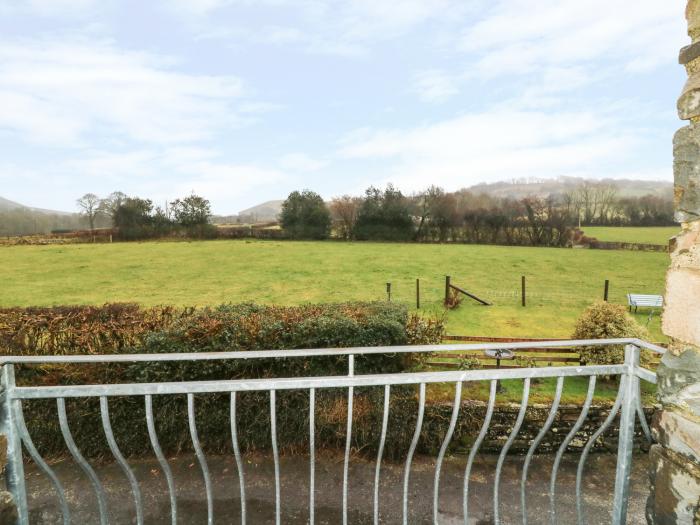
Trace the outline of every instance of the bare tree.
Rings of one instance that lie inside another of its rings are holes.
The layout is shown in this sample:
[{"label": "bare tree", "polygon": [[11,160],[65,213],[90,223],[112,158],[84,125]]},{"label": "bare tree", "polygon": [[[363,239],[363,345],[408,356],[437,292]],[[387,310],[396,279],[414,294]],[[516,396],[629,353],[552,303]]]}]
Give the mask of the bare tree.
[{"label": "bare tree", "polygon": [[341,236],[346,239],[351,239],[358,212],[362,199],[358,197],[354,197],[346,195],[332,199],[329,207],[334,220],[340,223]]},{"label": "bare tree", "polygon": [[76,200],[77,204],[80,209],[80,214],[87,218],[90,230],[94,232],[95,226],[95,221],[102,210],[102,201],[98,196],[92,193],[88,193]]},{"label": "bare tree", "polygon": [[602,183],[597,186],[597,200],[599,204],[598,218],[601,224],[606,224],[611,221],[615,205],[618,199],[618,191],[616,185]]},{"label": "bare tree", "polygon": [[413,196],[412,199],[415,215],[420,219],[418,227],[415,235],[415,239],[420,239],[424,234],[424,229],[426,222],[430,223],[435,216],[445,195],[443,188],[432,185],[425,190]]},{"label": "bare tree", "polygon": [[122,205],[129,197],[124,193],[119,191],[115,191],[110,194],[104,199],[101,200],[100,205],[100,209],[101,213],[110,217],[113,218],[114,214],[118,207]]}]

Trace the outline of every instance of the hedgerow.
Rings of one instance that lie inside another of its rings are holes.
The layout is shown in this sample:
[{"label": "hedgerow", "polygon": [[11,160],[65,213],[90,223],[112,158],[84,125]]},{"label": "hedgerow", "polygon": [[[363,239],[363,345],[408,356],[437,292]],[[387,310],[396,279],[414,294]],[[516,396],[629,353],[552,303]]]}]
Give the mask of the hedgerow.
[{"label": "hedgerow", "polygon": [[[331,348],[417,344],[436,344],[443,334],[443,322],[409,315],[405,307],[394,303],[349,303],[287,307],[240,304],[198,309],[143,308],[133,305],[114,305],[0,310],[0,342],[4,354],[22,355],[211,352],[307,348]],[[314,358],[242,359],[199,362],[141,363],[118,365],[66,365],[17,368],[18,383],[36,385],[217,380],[347,374],[347,355]],[[150,453],[143,397],[109,398],[111,421],[120,447],[127,456]],[[195,395],[197,425],[204,448],[211,452],[230,452],[229,394]],[[266,449],[270,443],[269,392],[240,393],[237,404],[240,442],[243,450]],[[163,449],[170,454],[191,448],[185,396],[153,396],[157,432]],[[69,421],[80,450],[90,458],[110,454],[101,424],[98,399],[70,399],[66,401]],[[277,393],[278,438],[282,447],[297,448],[307,442],[309,408],[308,391],[281,391]],[[317,442],[320,447],[338,447],[344,444],[348,392],[344,389],[324,389],[317,392]],[[24,401],[25,416],[37,448],[48,457],[67,453],[59,429],[54,400]],[[355,389],[355,445],[375,440],[381,427],[382,389]],[[386,455],[395,455],[408,440],[406,413],[416,414],[415,388],[405,387],[392,390],[392,444]],[[411,354],[383,354],[356,358],[356,374],[401,372],[417,365]]]}]

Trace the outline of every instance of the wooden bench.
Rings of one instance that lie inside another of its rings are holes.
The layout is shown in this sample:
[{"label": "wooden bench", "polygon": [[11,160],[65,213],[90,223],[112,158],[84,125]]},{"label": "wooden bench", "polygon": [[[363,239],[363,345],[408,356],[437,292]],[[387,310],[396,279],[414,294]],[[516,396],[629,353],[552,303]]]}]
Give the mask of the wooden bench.
[{"label": "wooden bench", "polygon": [[631,294],[627,294],[628,303],[630,312],[633,306],[636,313],[638,307],[642,307],[659,308],[663,306],[663,297],[659,295]]}]

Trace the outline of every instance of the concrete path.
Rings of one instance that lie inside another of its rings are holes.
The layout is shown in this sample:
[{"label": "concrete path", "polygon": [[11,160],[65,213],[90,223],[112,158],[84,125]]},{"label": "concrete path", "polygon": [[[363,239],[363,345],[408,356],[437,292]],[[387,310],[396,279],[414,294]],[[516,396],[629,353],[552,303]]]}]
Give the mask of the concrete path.
[{"label": "concrete path", "polygon": [[[254,525],[274,524],[274,467],[270,456],[250,455],[245,460],[247,522]],[[189,455],[169,460],[176,480],[179,523],[186,524],[206,523],[206,502],[200,468],[195,458]],[[584,484],[584,493],[587,524],[608,524],[615,470],[615,456],[597,454],[590,457]],[[316,465],[316,524],[341,524],[343,457],[326,453],[318,455]],[[281,464],[282,524],[308,524],[308,456],[282,457]],[[233,457],[208,457],[213,484],[215,524],[240,523],[240,501],[237,469]],[[146,524],[171,524],[167,484],[156,461],[134,459],[130,463],[142,489]],[[52,464],[66,489],[74,523],[83,524],[99,523],[94,492],[87,478],[71,460],[63,460]],[[374,462],[355,457],[351,460],[348,522],[352,524],[372,524]],[[416,457],[411,471],[409,495],[409,524],[431,524],[435,459],[430,457]],[[470,482],[470,525],[493,523],[493,482],[497,456],[480,456],[475,463]],[[452,457],[445,460],[440,484],[439,523],[447,525],[462,524],[462,494],[465,457]],[[126,479],[117,464],[95,465],[107,493],[111,524],[136,523],[133,499]],[[527,495],[528,517],[531,524],[549,523],[549,477],[553,456],[536,456],[531,464]],[[28,465],[27,470],[31,523],[45,524],[62,523],[54,490],[45,476],[32,465]],[[382,466],[380,493],[380,522],[384,524],[402,523],[403,464],[385,462]],[[510,456],[504,466],[500,495],[501,524],[522,523],[520,499],[520,479],[523,457]],[[559,475],[556,524],[576,523],[574,486],[577,455],[564,458]],[[635,456],[631,491],[629,524],[644,523],[644,507],[648,488],[646,455]]]}]

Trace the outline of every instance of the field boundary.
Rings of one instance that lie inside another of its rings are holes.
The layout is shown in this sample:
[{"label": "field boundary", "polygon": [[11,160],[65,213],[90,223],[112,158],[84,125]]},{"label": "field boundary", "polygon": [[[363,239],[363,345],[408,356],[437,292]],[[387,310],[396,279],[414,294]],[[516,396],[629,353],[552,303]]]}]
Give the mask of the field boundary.
[{"label": "field boundary", "polygon": [[623,242],[611,241],[603,241],[595,240],[590,242],[588,246],[591,249],[614,250],[648,251],[659,252],[669,252],[669,246],[667,245],[642,243]]},{"label": "field boundary", "polygon": [[[575,350],[567,348],[525,348],[518,351],[515,359],[501,360],[500,367],[505,368],[519,368],[524,367],[523,361],[541,363],[539,366],[549,366],[581,364],[579,353]],[[478,361],[480,368],[488,369],[497,367],[496,360],[485,355],[480,351],[474,350],[470,350],[459,353],[442,353],[426,363],[429,367],[448,368],[460,368],[460,361],[466,358]],[[466,342],[511,343],[529,342],[536,343],[558,341],[562,339],[540,338],[530,338],[524,337],[520,338],[454,335],[443,335],[442,342],[453,342],[457,341]],[[650,364],[655,367],[659,364],[659,359],[655,355]],[[665,347],[666,343],[653,343]],[[436,360],[439,356],[440,360]]]}]

